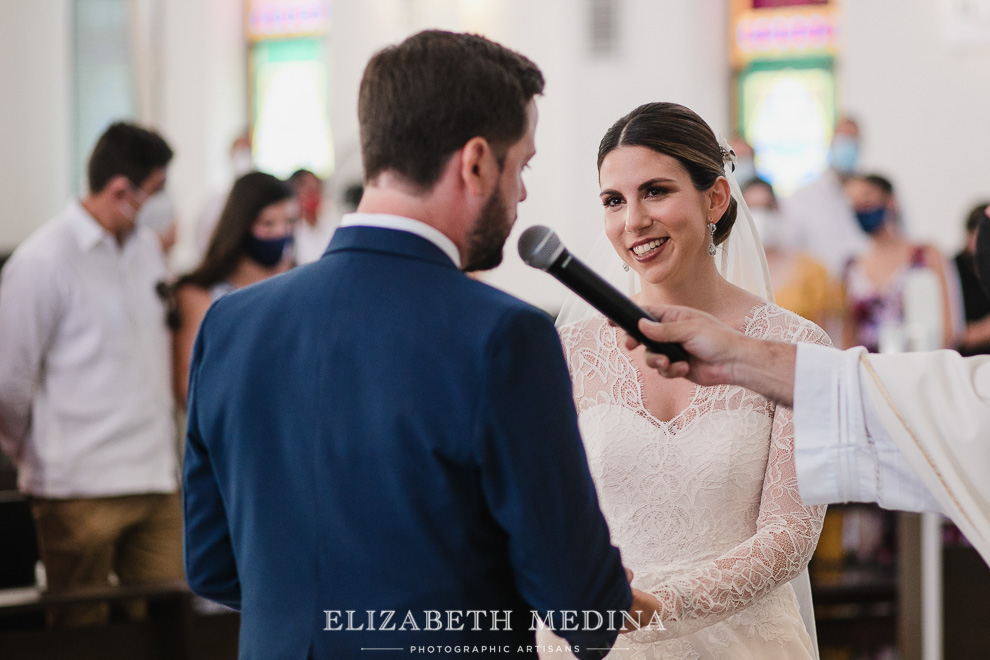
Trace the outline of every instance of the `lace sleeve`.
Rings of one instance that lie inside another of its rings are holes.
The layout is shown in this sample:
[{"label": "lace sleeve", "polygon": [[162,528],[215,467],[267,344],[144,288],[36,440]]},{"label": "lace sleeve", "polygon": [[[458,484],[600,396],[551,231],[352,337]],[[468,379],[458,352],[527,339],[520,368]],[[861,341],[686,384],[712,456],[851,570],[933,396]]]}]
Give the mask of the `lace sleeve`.
[{"label": "lace sleeve", "polygon": [[[659,641],[689,634],[722,620],[751,605],[780,585],[796,577],[807,565],[817,544],[826,508],[822,506],[806,507],[801,504],[794,462],[794,429],[791,409],[779,406],[774,409],[769,453],[756,530],[753,536],[713,560],[682,573],[659,577],[653,585],[643,585],[660,602],[660,616],[665,631],[647,630],[631,633],[634,641]],[[815,325],[801,319],[757,334],[790,341],[805,341],[830,345],[827,335]]]}]

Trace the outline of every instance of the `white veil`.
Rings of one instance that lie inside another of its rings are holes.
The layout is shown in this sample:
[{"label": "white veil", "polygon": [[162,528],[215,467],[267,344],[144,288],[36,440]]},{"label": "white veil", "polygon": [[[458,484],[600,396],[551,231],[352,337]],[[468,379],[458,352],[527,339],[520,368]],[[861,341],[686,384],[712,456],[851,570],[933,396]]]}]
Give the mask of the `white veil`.
[{"label": "white veil", "polygon": [[[720,142],[725,173],[731,193],[737,204],[737,217],[729,235],[716,249],[716,266],[720,274],[728,281],[770,302],[775,302],[766,256],[753,219],[734,174],[736,155],[723,138]],[[624,263],[602,230],[584,261],[588,266],[620,291],[631,297],[640,291],[639,277],[631,270],[624,270]],[[820,658],[809,575],[807,568],[790,581],[796,595],[800,613],[813,644],[815,659]],[[557,328],[601,314],[573,292],[568,290],[556,320]]]}]

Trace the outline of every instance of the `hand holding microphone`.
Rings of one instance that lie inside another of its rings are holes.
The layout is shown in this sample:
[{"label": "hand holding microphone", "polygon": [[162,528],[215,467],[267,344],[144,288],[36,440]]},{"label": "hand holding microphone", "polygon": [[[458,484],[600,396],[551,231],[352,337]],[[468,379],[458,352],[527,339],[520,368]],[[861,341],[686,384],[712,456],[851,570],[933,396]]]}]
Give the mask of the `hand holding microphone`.
[{"label": "hand holding microphone", "polygon": [[551,228],[538,225],[525,230],[518,241],[518,251],[523,261],[532,267],[546,271],[612,321],[651,352],[665,355],[672,361],[686,361],[689,357],[681,345],[674,343],[657,342],[645,336],[640,330],[638,324],[641,319],[657,321],[655,317],[644,310],[595,273],[568,251]]}]

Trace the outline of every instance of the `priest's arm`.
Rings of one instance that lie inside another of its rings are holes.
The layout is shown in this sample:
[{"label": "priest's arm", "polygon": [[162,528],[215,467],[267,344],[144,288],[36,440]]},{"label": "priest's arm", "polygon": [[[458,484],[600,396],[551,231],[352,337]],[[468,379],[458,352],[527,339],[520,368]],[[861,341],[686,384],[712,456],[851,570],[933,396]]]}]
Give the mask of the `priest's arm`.
[{"label": "priest's arm", "polygon": [[680,342],[692,357],[687,361],[671,363],[664,355],[648,354],[647,363],[667,377],[684,377],[703,385],[727,383],[748,387],[795,409],[795,459],[800,493],[805,504],[871,500],[887,508],[914,511],[943,511],[960,527],[984,558],[990,561],[990,395],[990,357],[963,358],[953,351],[868,356],[861,347],[844,351],[808,345],[796,345],[747,338],[703,312],[682,307],[658,306],[649,309],[661,323],[641,321],[641,331],[659,342]]}]

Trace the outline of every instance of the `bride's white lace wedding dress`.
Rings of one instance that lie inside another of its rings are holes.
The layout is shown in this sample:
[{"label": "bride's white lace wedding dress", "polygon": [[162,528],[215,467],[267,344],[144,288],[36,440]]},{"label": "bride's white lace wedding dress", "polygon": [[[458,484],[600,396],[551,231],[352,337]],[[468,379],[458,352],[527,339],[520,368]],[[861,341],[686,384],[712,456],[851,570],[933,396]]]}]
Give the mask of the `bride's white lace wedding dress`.
[{"label": "bride's white lace wedding dress", "polygon": [[[797,659],[814,657],[812,642],[801,617],[790,581],[806,567],[816,545],[826,508],[801,506],[793,460],[792,412],[744,388],[732,386],[695,387],[691,404],[669,421],[659,420],[643,403],[642,376],[618,340],[618,332],[600,316],[561,327],[560,333],[570,369],[582,435],[604,515],[626,566],[635,572],[633,586],[653,594],[661,604],[665,631],[642,631],[620,636],[608,658],[687,660],[707,658]],[[829,344],[827,336],[819,327],[773,304],[760,303],[747,315],[745,334],[758,338]],[[541,631],[539,643],[554,647],[562,642]]]}]

